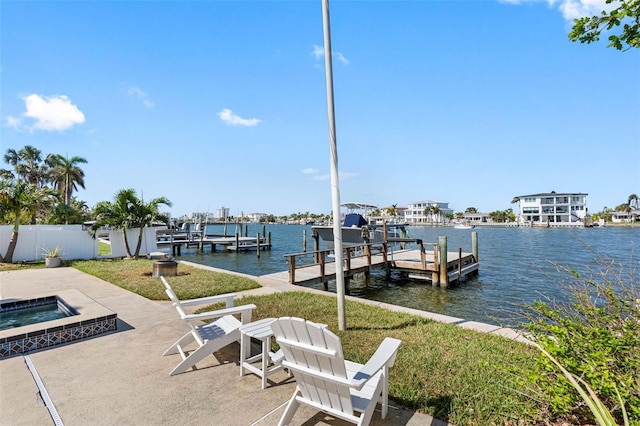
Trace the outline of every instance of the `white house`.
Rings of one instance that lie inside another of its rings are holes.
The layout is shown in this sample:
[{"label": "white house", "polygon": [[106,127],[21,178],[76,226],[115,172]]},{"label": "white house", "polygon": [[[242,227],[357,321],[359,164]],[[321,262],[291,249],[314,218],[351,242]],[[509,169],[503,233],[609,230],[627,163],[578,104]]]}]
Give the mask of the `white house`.
[{"label": "white house", "polygon": [[267,213],[259,213],[255,212],[257,213],[251,213],[246,215],[252,223],[259,223],[263,217],[267,216]]},{"label": "white house", "polygon": [[488,213],[469,213],[465,212],[462,217],[461,220],[463,222],[468,222],[472,224],[477,223],[485,223],[492,222],[491,218]]},{"label": "white house", "polygon": [[[429,223],[433,222],[438,223],[443,223],[444,219],[447,214],[453,214],[453,210],[448,207],[448,202],[437,201],[433,200],[426,200],[410,203],[409,203],[407,208],[404,212],[404,218],[407,223]],[[436,213],[432,212],[424,212],[430,207],[436,207],[440,210]]]},{"label": "white house", "polygon": [[640,221],[640,210],[633,210],[629,212],[619,211],[611,212],[611,219],[613,223],[628,223]]},{"label": "white house", "polygon": [[551,192],[518,196],[513,199],[519,201],[519,220],[521,224],[541,225],[550,226],[584,226],[587,214],[586,193],[557,193]]}]

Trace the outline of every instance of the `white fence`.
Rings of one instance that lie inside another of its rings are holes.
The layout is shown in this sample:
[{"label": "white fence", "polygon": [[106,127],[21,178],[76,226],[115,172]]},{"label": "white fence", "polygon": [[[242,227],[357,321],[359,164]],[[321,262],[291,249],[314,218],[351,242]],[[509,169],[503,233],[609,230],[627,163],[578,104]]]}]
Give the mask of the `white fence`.
[{"label": "white fence", "polygon": [[[27,225],[19,227],[18,239],[13,258],[13,262],[31,261],[44,258],[46,249],[52,249],[56,247],[62,248],[65,259],[93,259],[97,258],[126,257],[126,252],[122,230],[114,230],[108,231],[108,240],[111,245],[111,254],[106,256],[98,256],[98,240],[93,238],[88,230],[83,230],[82,225]],[[145,255],[157,251],[156,238],[156,231],[167,227],[144,228],[140,255]],[[12,226],[0,226],[0,254],[6,255],[13,228]],[[127,237],[131,251],[134,252],[138,240],[139,228],[127,229]]]}]

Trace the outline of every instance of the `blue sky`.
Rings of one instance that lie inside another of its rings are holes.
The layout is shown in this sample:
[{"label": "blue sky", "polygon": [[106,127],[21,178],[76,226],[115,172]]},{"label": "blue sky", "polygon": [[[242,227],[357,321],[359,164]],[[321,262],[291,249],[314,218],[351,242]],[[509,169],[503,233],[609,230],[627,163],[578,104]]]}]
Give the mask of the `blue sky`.
[{"label": "blue sky", "polygon": [[[75,195],[92,206],[125,188],[133,188],[146,199],[164,196],[173,201],[173,216],[228,207],[232,215],[257,212],[280,215],[298,212],[329,213],[331,209],[330,169],[321,8],[321,1],[8,1],[0,2],[1,34],[1,151],[34,145],[43,152],[85,157],[86,188]],[[330,2],[336,120],[341,202],[356,201],[385,206],[430,199],[445,201],[457,212],[471,206],[485,212],[510,208],[513,196],[550,191],[587,193],[590,212],[624,203],[630,193],[640,193],[640,52],[608,49],[605,41],[587,46],[567,40],[571,20],[595,0],[515,1],[335,1]]]}]

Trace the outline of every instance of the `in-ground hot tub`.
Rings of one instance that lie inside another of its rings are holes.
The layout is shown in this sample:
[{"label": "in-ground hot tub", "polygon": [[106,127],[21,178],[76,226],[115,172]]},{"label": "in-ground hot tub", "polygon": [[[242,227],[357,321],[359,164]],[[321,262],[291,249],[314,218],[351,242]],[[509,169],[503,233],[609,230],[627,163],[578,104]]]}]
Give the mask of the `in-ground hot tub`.
[{"label": "in-ground hot tub", "polygon": [[77,290],[64,290],[55,295],[37,296],[27,300],[18,300],[14,299],[0,301],[0,310],[4,314],[10,311],[12,314],[39,306],[57,304],[68,316],[51,320],[0,330],[0,359],[11,357],[32,351],[56,346],[77,340],[95,336],[117,329],[116,319],[118,315]]},{"label": "in-ground hot tub", "polygon": [[50,296],[27,300],[21,300],[4,303],[0,303],[0,330],[5,330],[54,320],[79,314],[72,307],[68,306],[64,300],[57,296]]}]

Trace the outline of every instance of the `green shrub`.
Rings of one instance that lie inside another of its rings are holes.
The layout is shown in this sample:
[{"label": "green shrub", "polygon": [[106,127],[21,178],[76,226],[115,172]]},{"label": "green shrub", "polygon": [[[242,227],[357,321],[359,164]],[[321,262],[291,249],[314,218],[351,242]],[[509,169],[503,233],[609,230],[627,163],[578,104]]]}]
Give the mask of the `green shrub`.
[{"label": "green shrub", "polygon": [[[560,283],[571,295],[570,301],[565,303],[549,300],[537,302],[530,306],[523,326],[531,333],[531,337],[567,370],[587,384],[610,410],[618,422],[624,421],[620,401],[624,404],[631,424],[640,424],[640,286],[633,273],[612,262],[597,261],[594,269],[588,268],[588,277],[568,268],[556,265],[559,272],[568,277],[568,281]],[[551,412],[558,415],[570,414],[583,418],[588,417],[589,413],[585,402],[564,375],[559,373],[554,363],[542,352],[534,367],[528,371],[529,378],[535,380],[540,387]]]}]

